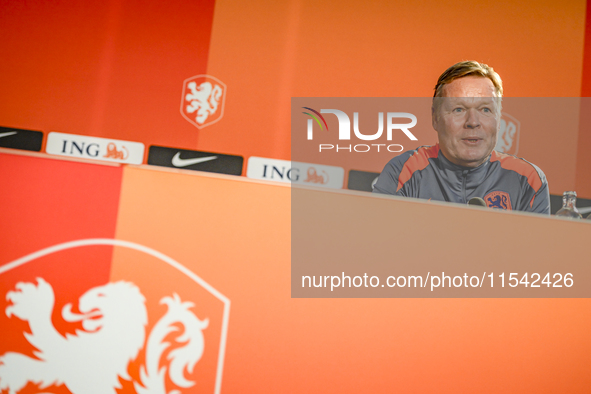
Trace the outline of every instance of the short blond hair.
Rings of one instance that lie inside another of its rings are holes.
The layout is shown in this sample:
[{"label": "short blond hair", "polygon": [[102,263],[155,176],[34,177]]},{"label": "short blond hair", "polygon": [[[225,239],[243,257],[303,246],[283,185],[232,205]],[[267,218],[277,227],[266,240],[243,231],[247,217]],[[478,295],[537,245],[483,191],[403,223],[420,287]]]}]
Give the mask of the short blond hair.
[{"label": "short blond hair", "polygon": [[457,79],[469,76],[478,76],[490,79],[494,86],[497,97],[502,97],[503,93],[502,81],[500,77],[493,69],[493,68],[485,64],[474,61],[464,61],[455,64],[447,69],[439,78],[435,87],[434,97],[442,97],[443,91],[443,87]]}]

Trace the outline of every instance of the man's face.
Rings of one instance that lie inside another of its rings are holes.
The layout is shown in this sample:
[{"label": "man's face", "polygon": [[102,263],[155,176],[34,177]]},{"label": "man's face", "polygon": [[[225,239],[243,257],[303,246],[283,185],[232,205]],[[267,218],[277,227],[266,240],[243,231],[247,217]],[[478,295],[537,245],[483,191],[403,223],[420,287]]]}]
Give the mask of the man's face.
[{"label": "man's face", "polygon": [[443,87],[442,98],[436,98],[432,115],[433,126],[438,134],[440,148],[445,157],[450,161],[455,164],[467,167],[477,167],[485,161],[495,147],[497,140],[497,135],[500,124],[500,99],[496,99],[494,85],[489,78],[474,76],[469,76],[454,80]]}]

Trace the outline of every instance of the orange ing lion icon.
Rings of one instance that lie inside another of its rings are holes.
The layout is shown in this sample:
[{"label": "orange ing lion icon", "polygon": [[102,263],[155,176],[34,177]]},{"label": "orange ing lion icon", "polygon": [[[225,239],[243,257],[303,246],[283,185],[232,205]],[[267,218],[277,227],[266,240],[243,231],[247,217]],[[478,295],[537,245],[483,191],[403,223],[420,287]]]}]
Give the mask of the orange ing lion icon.
[{"label": "orange ing lion icon", "polygon": [[107,147],[107,153],[102,157],[107,158],[125,160],[128,156],[129,154],[127,149],[126,149],[123,145],[122,150],[117,150],[115,143],[109,143]]},{"label": "orange ing lion icon", "polygon": [[320,175],[318,174],[317,173],[315,168],[311,167],[307,169],[307,178],[303,181],[306,182],[315,183],[326,184],[328,181],[328,175],[323,170]]}]

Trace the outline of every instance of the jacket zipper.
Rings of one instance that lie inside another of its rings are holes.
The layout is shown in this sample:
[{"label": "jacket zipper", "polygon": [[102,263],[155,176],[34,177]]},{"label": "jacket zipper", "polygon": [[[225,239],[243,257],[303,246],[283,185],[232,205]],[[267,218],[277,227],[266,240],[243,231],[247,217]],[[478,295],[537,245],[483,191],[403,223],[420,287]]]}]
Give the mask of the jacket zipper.
[{"label": "jacket zipper", "polygon": [[462,175],[463,179],[462,184],[462,188],[463,202],[466,203],[466,182],[467,178],[468,170],[463,170]]}]

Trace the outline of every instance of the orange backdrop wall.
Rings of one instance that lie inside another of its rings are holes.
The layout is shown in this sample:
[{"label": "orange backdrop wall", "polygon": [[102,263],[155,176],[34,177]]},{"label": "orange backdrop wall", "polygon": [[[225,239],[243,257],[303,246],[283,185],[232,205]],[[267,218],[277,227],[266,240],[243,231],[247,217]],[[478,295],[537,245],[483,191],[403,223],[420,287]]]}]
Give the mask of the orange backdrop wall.
[{"label": "orange backdrop wall", "polygon": [[[46,136],[50,131],[142,142],[148,147],[154,145],[239,155],[247,161],[250,156],[290,159],[290,97],[430,97],[436,77],[448,66],[460,60],[475,59],[492,65],[503,77],[507,97],[576,97],[588,95],[589,66],[586,36],[586,1],[580,0],[558,3],[550,1],[502,2],[473,1],[410,3],[341,1],[315,2],[300,0],[239,3],[212,0],[184,1],[167,4],[155,1],[113,0],[102,3],[14,1],[5,4],[0,20],[2,36],[0,73],[3,87],[0,93],[0,126],[42,131]],[[560,194],[566,189],[577,189],[579,196],[591,198],[591,165],[588,160],[591,145],[588,128],[571,127],[556,132],[557,137],[539,136],[533,128],[522,130],[521,154],[548,172],[551,193]],[[200,130],[184,118],[179,110],[184,80],[202,74],[212,75],[227,86],[223,119]]]},{"label": "orange backdrop wall", "polygon": [[[121,280],[131,281],[143,291],[150,314],[147,333],[154,327],[154,314],[166,308],[158,304],[159,294],[176,294],[190,302],[200,318],[208,317],[203,358],[187,378],[199,377],[199,384],[182,392],[213,392],[216,362],[223,354],[222,392],[421,392],[554,392],[587,393],[591,382],[588,372],[591,361],[589,299],[291,299],[291,262],[290,187],[278,184],[220,175],[199,174],[181,170],[161,170],[146,166],[112,166],[50,159],[37,155],[17,155],[5,150],[0,153],[0,180],[8,193],[0,193],[0,265],[1,325],[0,356],[7,352],[34,352],[23,333],[29,327],[17,318],[3,313],[9,302],[4,295],[19,282],[33,282],[40,276],[53,285],[57,295],[53,323],[64,328],[60,306],[74,302],[91,287]],[[68,255],[48,261],[49,266],[36,262],[4,272],[7,263],[48,246],[85,238],[106,238],[135,243],[165,254],[227,296],[228,320],[224,352],[218,346],[223,317],[212,301],[204,301],[201,290],[184,275],[159,268],[155,259],[143,257],[119,246],[108,249],[74,249]],[[572,258],[591,229],[587,224],[523,214],[519,216],[440,204],[428,206],[433,230],[444,228],[456,217],[467,223],[473,215],[501,218],[504,225],[533,226],[559,224],[562,236],[580,245],[569,253],[552,247],[551,255]],[[351,210],[362,211],[377,197],[346,192],[338,199]],[[378,205],[413,216],[423,202],[381,199]],[[138,380],[142,352],[129,368],[130,378],[122,380],[122,394],[135,392],[129,379]],[[477,251],[490,247],[486,234],[465,245]],[[506,261],[528,259],[527,250],[514,250]],[[414,259],[426,259],[433,251],[415,248]],[[405,240],[401,230],[396,242],[410,245],[418,240]],[[19,170],[19,181],[10,177],[10,170]],[[47,184],[58,186],[53,194],[47,194]],[[435,239],[425,238],[424,244],[436,243]],[[323,244],[334,248],[327,237]]]}]

